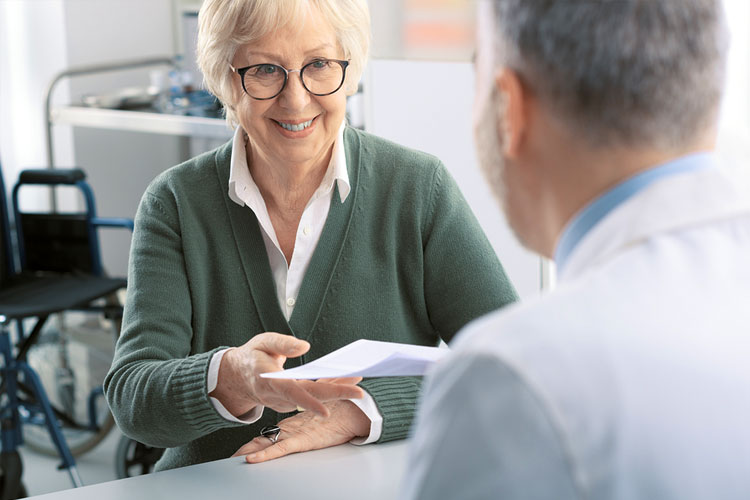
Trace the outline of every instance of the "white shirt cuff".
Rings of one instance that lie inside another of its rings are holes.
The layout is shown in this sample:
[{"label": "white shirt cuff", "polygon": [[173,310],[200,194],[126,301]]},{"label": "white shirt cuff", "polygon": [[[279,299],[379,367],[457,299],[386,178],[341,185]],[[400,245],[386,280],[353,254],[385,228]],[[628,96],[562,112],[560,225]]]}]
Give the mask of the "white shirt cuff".
[{"label": "white shirt cuff", "polygon": [[350,443],[356,445],[363,445],[375,442],[379,439],[382,433],[382,428],[383,418],[374,400],[370,394],[365,392],[365,396],[360,399],[350,399],[350,401],[360,408],[371,421],[370,434],[366,437],[358,437],[351,440]]},{"label": "white shirt cuff", "polygon": [[[209,397],[212,404],[218,413],[226,420],[237,423],[251,424],[260,419],[264,411],[264,407],[259,405],[243,415],[236,417],[229,412],[217,398]],[[209,366],[207,378],[207,391],[209,394],[214,391],[218,383],[218,377],[222,356],[230,349],[228,348],[216,352],[212,357]]]}]

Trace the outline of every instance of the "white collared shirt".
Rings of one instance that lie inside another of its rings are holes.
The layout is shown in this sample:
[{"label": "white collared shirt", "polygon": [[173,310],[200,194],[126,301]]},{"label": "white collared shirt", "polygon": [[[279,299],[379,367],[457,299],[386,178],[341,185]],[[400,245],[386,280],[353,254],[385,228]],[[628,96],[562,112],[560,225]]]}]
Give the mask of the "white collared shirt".
[{"label": "white collared shirt", "polygon": [[[249,171],[243,130],[240,126],[235,131],[231,158],[228,196],[232,201],[253,211],[258,221],[266,248],[280,306],[287,322],[292,315],[303,279],[320,238],[328,215],[336,182],[342,204],[347,200],[350,189],[343,138],[343,123],[334,142],[330,163],[321,183],[305,207],[298,228],[291,262],[288,264],[280,246],[264,200]],[[382,416],[371,396],[365,392],[365,398],[351,400],[372,420],[369,437],[352,440],[352,444],[367,444],[378,440],[382,430]],[[239,419],[230,414],[216,398],[210,398],[214,406],[223,417],[234,422],[253,423],[262,416],[263,407],[257,407]],[[207,382],[209,394],[216,388],[221,360],[227,349],[215,353],[210,362]]]}]

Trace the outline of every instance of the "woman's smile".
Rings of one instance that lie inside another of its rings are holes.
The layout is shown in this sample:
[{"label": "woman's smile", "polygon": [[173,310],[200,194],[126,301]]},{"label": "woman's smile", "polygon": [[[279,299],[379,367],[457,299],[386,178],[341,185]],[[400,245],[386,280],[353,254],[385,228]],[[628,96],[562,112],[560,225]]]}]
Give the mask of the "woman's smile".
[{"label": "woman's smile", "polygon": [[274,124],[274,128],[284,137],[292,139],[299,139],[304,138],[313,133],[317,122],[318,115],[310,119],[304,120],[283,120],[269,119]]}]

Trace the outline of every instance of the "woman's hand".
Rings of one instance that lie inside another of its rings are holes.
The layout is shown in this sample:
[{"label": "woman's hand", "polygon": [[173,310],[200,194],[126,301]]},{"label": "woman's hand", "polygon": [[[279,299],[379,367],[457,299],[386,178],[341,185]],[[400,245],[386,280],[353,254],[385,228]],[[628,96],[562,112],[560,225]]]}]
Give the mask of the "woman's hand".
[{"label": "woman's hand", "polygon": [[257,406],[262,405],[280,412],[290,412],[300,408],[327,417],[330,409],[323,403],[339,400],[363,398],[364,392],[350,379],[334,379],[326,381],[288,380],[261,378],[260,373],[281,371],[287,358],[300,356],[310,349],[309,343],[288,335],[266,332],[255,336],[242,346],[228,350],[222,357],[216,389],[210,395],[218,399],[230,413],[236,416],[244,415]]},{"label": "woman's hand", "polygon": [[358,436],[367,436],[370,431],[370,420],[352,401],[336,401],[324,404],[329,410],[330,414],[327,418],[307,411],[299,413],[282,421],[278,425],[281,429],[278,440],[274,445],[268,437],[258,436],[240,448],[233,456],[245,455],[246,463],[258,463],[284,456],[289,454],[334,446],[345,443]]}]

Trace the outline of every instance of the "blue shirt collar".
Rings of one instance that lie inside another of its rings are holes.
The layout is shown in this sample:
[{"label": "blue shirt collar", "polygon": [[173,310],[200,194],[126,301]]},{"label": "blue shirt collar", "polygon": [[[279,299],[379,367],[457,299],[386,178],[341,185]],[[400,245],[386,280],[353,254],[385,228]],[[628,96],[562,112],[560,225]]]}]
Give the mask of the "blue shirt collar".
[{"label": "blue shirt collar", "polygon": [[669,176],[690,172],[708,167],[714,164],[714,153],[703,152],[688,155],[659,166],[648,169],[633,176],[601,195],[587,205],[566,225],[558,242],[554,258],[559,270],[563,269],[574,249],[589,231],[610,212],[637,193],[656,181]]}]

